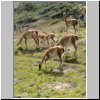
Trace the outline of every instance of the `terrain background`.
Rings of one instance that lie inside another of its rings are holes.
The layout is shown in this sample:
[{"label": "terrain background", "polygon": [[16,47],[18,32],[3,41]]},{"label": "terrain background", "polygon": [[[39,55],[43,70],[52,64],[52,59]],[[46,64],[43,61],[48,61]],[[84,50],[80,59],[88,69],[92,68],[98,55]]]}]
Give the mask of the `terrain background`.
[{"label": "terrain background", "polygon": [[[53,32],[55,34],[56,34],[55,40],[59,40],[62,37],[68,34],[71,34],[66,32],[67,27],[63,19],[63,12],[66,12],[67,18],[74,18],[78,19],[79,17],[79,12],[77,8],[76,3],[80,6],[85,5],[86,2],[23,2],[19,1],[21,2],[14,2],[14,97],[23,98],[74,98],[85,98],[86,96],[86,28],[85,24],[81,20],[80,25],[80,30],[79,34],[77,31],[76,35],[80,37],[78,41],[78,44],[77,59],[73,57],[73,52],[69,55],[65,55],[64,57],[64,61],[63,65],[64,73],[59,73],[59,71],[57,70],[59,62],[57,58],[54,61],[54,68],[55,70],[53,74],[51,74],[50,69],[50,61],[47,62],[48,69],[46,71],[45,68],[45,64],[43,64],[43,71],[38,71],[38,65],[42,58],[46,50],[42,44],[40,50],[36,49],[36,44],[35,46],[34,40],[30,39],[28,42],[28,49],[26,52],[24,41],[22,42],[20,46],[17,47],[16,44],[17,43],[22,32],[24,32],[26,27],[29,27],[38,30],[39,32],[43,32],[46,34]],[[72,46],[68,47],[73,51],[74,50]],[[50,40],[51,44],[52,46],[52,40],[51,42]],[[73,32],[73,28],[71,31]]]}]

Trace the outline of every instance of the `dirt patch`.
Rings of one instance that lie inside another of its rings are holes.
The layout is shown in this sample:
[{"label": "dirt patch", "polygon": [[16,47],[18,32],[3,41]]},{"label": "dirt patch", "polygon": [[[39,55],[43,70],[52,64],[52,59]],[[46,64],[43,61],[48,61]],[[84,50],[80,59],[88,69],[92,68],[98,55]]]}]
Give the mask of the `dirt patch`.
[{"label": "dirt patch", "polygon": [[80,67],[76,66],[68,66],[64,65],[63,68],[63,72],[65,73],[66,72],[75,70],[75,69]]},{"label": "dirt patch", "polygon": [[23,93],[21,94],[16,96],[15,98],[23,98],[29,95],[27,94],[29,93]]},{"label": "dirt patch", "polygon": [[51,84],[48,83],[44,84],[45,85],[41,88],[44,89],[50,89],[61,90],[62,91],[71,89],[75,87],[74,84],[70,83],[63,83]]},{"label": "dirt patch", "polygon": [[35,62],[37,63],[32,63],[32,68],[33,68],[39,65],[39,62]]},{"label": "dirt patch", "polygon": [[14,84],[18,84],[22,81],[15,78],[14,80]]},{"label": "dirt patch", "polygon": [[21,94],[21,97],[25,97],[28,96],[28,93],[25,93]]}]

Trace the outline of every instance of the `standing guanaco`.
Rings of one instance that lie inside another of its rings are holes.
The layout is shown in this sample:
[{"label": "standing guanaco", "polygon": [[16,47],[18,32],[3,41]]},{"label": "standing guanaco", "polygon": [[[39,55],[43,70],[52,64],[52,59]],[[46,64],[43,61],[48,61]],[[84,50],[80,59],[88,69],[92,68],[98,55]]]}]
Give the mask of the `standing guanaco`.
[{"label": "standing guanaco", "polygon": [[61,45],[61,46],[65,48],[63,49],[67,48],[67,46],[72,44],[75,50],[75,57],[78,57],[76,55],[77,49],[78,47],[76,41],[77,43],[78,37],[79,36],[72,34],[70,35],[69,35],[62,37],[58,43],[57,44],[57,45]]},{"label": "standing guanaco", "polygon": [[49,42],[50,38],[55,44],[54,36],[55,38],[55,34],[53,33],[46,34],[42,33],[39,33],[38,35],[39,41],[41,38],[42,41],[41,42],[43,43],[47,41],[49,47]]},{"label": "standing guanaco", "polygon": [[39,42],[38,35],[38,31],[31,29],[29,29],[24,32],[22,34],[19,41],[18,40],[17,46],[21,43],[24,38],[25,41],[26,49],[28,49],[27,44],[27,42],[29,38],[33,38],[35,42],[38,46],[39,48]]},{"label": "standing guanaco", "polygon": [[81,6],[80,8],[78,4],[75,5],[77,6],[79,13],[79,19],[84,19],[85,22],[86,14],[86,6]]},{"label": "standing guanaco", "polygon": [[76,19],[75,18],[71,19],[67,19],[66,14],[64,11],[63,16],[64,20],[67,27],[67,32],[68,30],[72,25],[76,34],[76,25],[78,28],[79,31],[79,21]]}]

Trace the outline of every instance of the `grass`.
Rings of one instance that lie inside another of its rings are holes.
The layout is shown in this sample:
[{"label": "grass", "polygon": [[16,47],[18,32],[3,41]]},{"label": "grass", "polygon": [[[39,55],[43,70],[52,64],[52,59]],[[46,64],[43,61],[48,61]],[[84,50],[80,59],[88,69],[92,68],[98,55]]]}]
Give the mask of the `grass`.
[{"label": "grass", "polygon": [[[75,66],[80,66],[74,70],[63,74],[64,75],[56,74],[52,74],[51,75],[49,67],[47,71],[46,72],[44,67],[43,66],[43,71],[38,71],[38,66],[36,66],[32,67],[32,64],[38,62],[36,61],[41,61],[38,59],[39,60],[32,58],[34,57],[29,57],[22,55],[16,55],[18,56],[14,56],[14,79],[18,79],[16,80],[19,81],[14,84],[14,97],[19,97],[17,96],[23,97],[23,93],[27,93],[27,96],[26,94],[25,98],[29,97],[33,98],[38,97],[44,97],[61,98],[71,98],[77,97],[84,98],[86,93],[85,94],[86,83],[85,85],[86,80],[81,74],[85,72],[85,66],[83,65],[77,65]],[[42,89],[43,85],[47,83],[60,83],[58,82],[63,83],[71,83],[76,84],[76,87],[68,91],[60,91],[53,89]],[[57,61],[55,64],[55,68],[57,68]],[[49,61],[48,64],[49,66]],[[84,92],[84,96],[83,94]]]},{"label": "grass", "polygon": [[[80,44],[78,47],[77,55],[77,59],[76,60],[73,56],[73,52],[71,55],[65,55],[65,59],[63,64],[64,68],[64,73],[59,73],[58,71],[53,73],[50,72],[50,61],[47,62],[47,70],[45,70],[45,64],[43,64],[42,71],[39,71],[38,65],[41,60],[46,49],[36,50],[36,48],[35,44],[33,40],[29,40],[28,45],[28,51],[25,50],[25,47],[24,40],[18,48],[16,45],[16,44],[18,40],[18,35],[15,34],[14,39],[14,97],[23,98],[85,98],[86,96],[86,45],[84,44]],[[51,21],[47,23],[45,23],[37,27],[37,30],[42,30],[48,33],[55,31],[55,34],[56,32],[58,38],[59,38],[65,35],[67,31],[63,30],[61,33],[61,29],[64,29],[65,24],[64,25],[63,21],[58,21],[58,20],[56,21]],[[73,88],[67,89],[63,91],[62,92],[59,88],[58,90],[54,88],[43,88],[47,83],[51,84],[55,84],[55,85],[59,83],[72,84],[74,85]],[[54,68],[55,70],[58,68],[58,64],[59,64],[57,57],[54,61]],[[85,28],[81,28],[80,37],[81,35],[84,39],[85,37]],[[72,49],[74,48],[72,47],[71,47]],[[45,30],[44,28],[45,26]],[[64,32],[65,34],[63,34]]]}]

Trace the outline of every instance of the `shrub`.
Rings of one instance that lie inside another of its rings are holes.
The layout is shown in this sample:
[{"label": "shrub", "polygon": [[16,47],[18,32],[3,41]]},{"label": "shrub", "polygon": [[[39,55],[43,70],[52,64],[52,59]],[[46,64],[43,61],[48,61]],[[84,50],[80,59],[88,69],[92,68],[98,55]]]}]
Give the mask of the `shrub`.
[{"label": "shrub", "polygon": [[14,55],[18,55],[19,54],[18,50],[15,50],[14,53]]},{"label": "shrub", "polygon": [[78,63],[77,58],[69,56],[70,55],[65,55],[64,57],[64,61],[68,63]]},{"label": "shrub", "polygon": [[19,51],[23,51],[23,48],[21,47],[18,48]]}]

